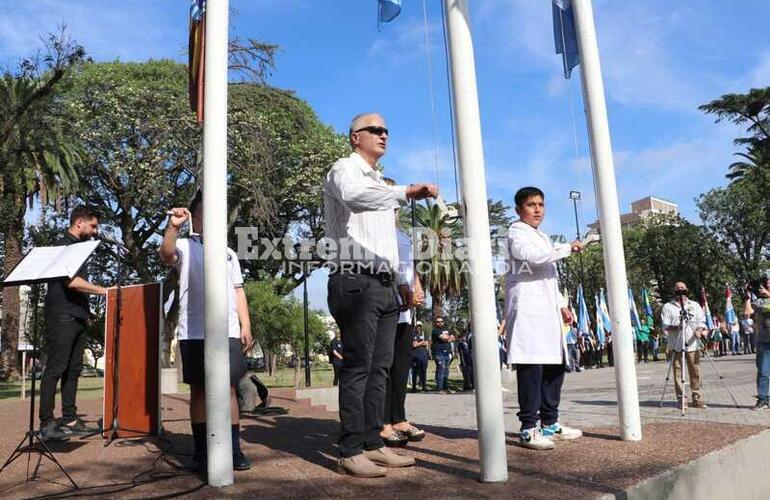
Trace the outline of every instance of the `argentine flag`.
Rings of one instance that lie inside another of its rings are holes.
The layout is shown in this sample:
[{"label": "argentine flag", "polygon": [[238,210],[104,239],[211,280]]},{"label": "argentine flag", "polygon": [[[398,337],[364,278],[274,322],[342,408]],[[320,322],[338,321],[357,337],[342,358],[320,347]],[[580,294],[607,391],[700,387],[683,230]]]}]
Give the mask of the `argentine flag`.
[{"label": "argentine flag", "polygon": [[726,289],[726,293],[725,318],[725,322],[729,325],[733,325],[738,323],[737,316],[734,309],[732,301],[732,296],[730,287],[727,284]]},{"label": "argentine flag", "polygon": [[581,335],[589,335],[590,333],[588,322],[589,322],[589,315],[584,295],[582,284],[578,284],[577,295],[576,301],[578,310],[577,313],[577,322],[578,330]]},{"label": "argentine flag", "polygon": [[557,54],[562,54],[564,73],[565,78],[569,79],[571,75],[572,69],[580,63],[580,56],[574,19],[573,8],[571,4],[571,0],[553,0],[553,6],[552,4],[555,50]]},{"label": "argentine flag", "polygon": [[600,301],[598,293],[595,297],[596,317],[595,321],[596,325],[596,338],[600,345],[604,346],[606,342],[605,330],[603,327],[603,323],[601,311],[601,306]]},{"label": "argentine flag", "polygon": [[378,9],[378,24],[389,22],[396,18],[401,13],[401,0],[378,0],[379,4]]},{"label": "argentine flag", "polygon": [[635,328],[640,328],[641,326],[640,318],[635,303],[632,291],[630,287],[628,289],[628,299],[629,303],[630,313],[632,324]]}]

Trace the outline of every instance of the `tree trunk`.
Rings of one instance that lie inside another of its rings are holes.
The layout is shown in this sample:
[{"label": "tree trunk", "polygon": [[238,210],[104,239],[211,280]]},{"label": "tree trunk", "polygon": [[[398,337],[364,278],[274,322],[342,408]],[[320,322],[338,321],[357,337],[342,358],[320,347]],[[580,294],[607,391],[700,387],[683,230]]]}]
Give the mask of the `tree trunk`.
[{"label": "tree trunk", "polygon": [[[5,380],[18,378],[20,374],[20,369],[17,350],[18,346],[20,305],[19,290],[17,286],[3,288],[2,307],[2,355],[0,359],[0,379]],[[21,259],[21,232],[15,224],[6,234],[5,243],[4,276],[9,274]]]},{"label": "tree trunk", "polygon": [[442,295],[438,294],[432,294],[431,299],[432,297],[432,302],[433,320],[438,317],[443,315],[443,305],[444,299]]},{"label": "tree trunk", "polygon": [[273,377],[276,375],[277,369],[277,354],[271,352],[270,357],[270,376]]}]

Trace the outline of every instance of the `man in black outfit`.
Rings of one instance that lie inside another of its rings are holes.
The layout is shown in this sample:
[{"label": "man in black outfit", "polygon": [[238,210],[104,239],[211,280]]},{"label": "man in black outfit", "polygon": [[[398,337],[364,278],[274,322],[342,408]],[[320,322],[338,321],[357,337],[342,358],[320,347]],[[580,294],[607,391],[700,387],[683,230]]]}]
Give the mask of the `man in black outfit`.
[{"label": "man in black outfit", "polygon": [[[106,295],[106,289],[88,282],[86,269],[81,269],[73,279],[62,279],[49,283],[45,303],[46,330],[45,335],[47,359],[41,380],[39,416],[40,420],[40,435],[42,439],[51,441],[66,440],[72,433],[86,433],[95,431],[87,426],[77,415],[76,399],[78,382],[83,363],[83,356],[86,343],[86,322],[89,315],[88,294]],[[70,226],[64,236],[54,246],[64,246],[88,240],[97,235],[98,227],[98,215],[91,207],[79,206],[72,210],[70,217]],[[54,419],[56,386],[61,379],[62,417],[57,423]]]},{"label": "man in black outfit", "polygon": [[429,357],[429,342],[422,328],[422,323],[418,321],[415,327],[415,331],[412,336],[412,393],[417,391],[418,380],[422,391],[427,391],[426,382]]},{"label": "man in black outfit", "polygon": [[331,341],[329,351],[330,349],[330,360],[334,373],[333,386],[338,386],[339,380],[339,376],[342,366],[344,357],[343,352],[343,345],[340,336],[340,331],[335,331],[335,338]]}]

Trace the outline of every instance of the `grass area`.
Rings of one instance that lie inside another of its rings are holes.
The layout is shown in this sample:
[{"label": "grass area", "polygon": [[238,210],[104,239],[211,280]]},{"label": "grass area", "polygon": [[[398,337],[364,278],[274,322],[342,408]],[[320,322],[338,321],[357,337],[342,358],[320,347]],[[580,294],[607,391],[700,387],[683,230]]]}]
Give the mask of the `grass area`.
[{"label": "grass area", "polygon": [[[273,388],[290,388],[295,386],[295,368],[280,368],[272,378],[265,372],[259,372],[258,376],[266,386]],[[78,386],[78,400],[102,398],[104,379],[100,377],[81,377]],[[332,385],[333,379],[333,372],[330,365],[319,365],[311,368],[311,387],[328,387]],[[21,381],[0,383],[0,400],[20,400],[21,388]],[[462,378],[459,368],[459,363],[454,362],[450,368],[449,385],[451,389],[459,391],[462,387]],[[435,363],[430,362],[427,376],[429,389],[435,389]],[[304,367],[297,372],[298,387],[304,387],[305,378]],[[189,393],[189,387],[185,384],[179,383],[179,393],[184,394]],[[26,390],[28,398],[31,390],[30,379],[26,383]],[[36,389],[39,396],[40,383],[38,379]]]}]

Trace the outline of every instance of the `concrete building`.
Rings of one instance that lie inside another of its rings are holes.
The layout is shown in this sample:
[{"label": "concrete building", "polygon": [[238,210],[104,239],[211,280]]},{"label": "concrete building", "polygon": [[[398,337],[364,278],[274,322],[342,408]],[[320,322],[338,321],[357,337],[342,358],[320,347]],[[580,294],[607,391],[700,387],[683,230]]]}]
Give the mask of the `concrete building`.
[{"label": "concrete building", "polygon": [[[656,197],[648,196],[631,203],[631,211],[627,213],[621,214],[621,227],[628,227],[653,214],[662,214],[679,215],[678,204]],[[600,233],[600,224],[598,220],[587,225],[589,229],[588,234],[595,234]]]}]

